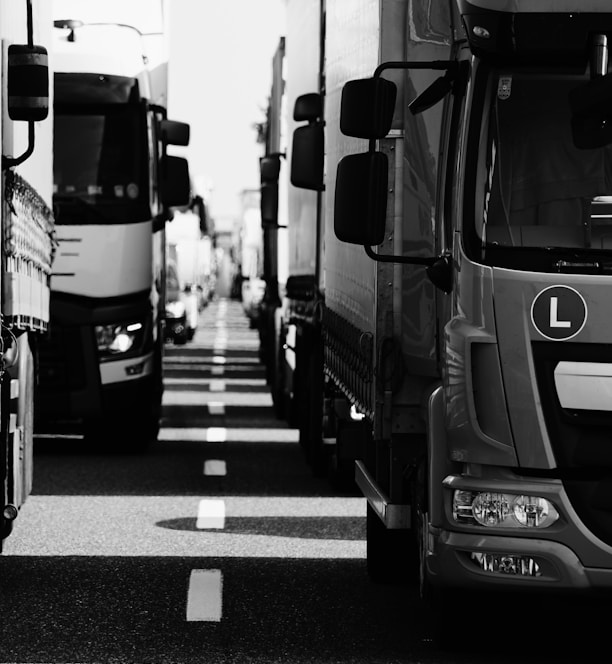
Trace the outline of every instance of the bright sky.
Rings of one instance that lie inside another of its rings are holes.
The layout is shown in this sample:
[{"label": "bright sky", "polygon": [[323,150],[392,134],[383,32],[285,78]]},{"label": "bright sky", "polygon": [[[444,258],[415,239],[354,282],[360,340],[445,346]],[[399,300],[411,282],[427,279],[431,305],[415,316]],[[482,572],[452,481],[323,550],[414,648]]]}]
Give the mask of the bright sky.
[{"label": "bright sky", "polygon": [[[272,58],[284,29],[284,0],[164,0],[170,32],[169,47],[169,88],[168,109],[170,118],[187,122],[191,125],[191,139],[189,148],[174,149],[174,154],[181,154],[189,158],[191,174],[198,188],[204,186],[210,189],[211,213],[220,225],[230,221],[240,213],[240,190],[259,187],[259,158],[262,148],[256,142],[254,124],[263,121],[271,82]],[[160,4],[149,0],[53,0],[55,18],[73,18],[88,21],[108,21],[134,24],[143,32],[159,30]]]},{"label": "bright sky", "polygon": [[169,113],[171,118],[189,122],[191,126],[191,142],[188,153],[192,175],[212,185],[212,212],[217,221],[239,214],[239,193],[242,189],[259,187],[259,158],[262,148],[257,143],[253,124],[263,121],[271,83],[272,59],[283,31],[284,0],[169,0],[171,38],[170,42]]}]

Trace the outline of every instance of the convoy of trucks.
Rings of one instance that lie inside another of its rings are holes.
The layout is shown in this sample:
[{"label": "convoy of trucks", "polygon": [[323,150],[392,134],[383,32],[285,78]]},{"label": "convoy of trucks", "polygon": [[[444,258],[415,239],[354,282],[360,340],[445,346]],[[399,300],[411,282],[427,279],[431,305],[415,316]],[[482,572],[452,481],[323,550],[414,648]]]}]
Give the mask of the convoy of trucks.
[{"label": "convoy of trucks", "polygon": [[175,211],[167,230],[167,248],[168,252],[166,288],[166,339],[178,344],[183,344],[193,339],[197,328],[200,313],[207,305],[214,295],[216,283],[216,261],[213,222],[208,213],[204,198],[196,196],[192,205],[187,209]]},{"label": "convoy of trucks", "polygon": [[567,591],[573,594],[609,589],[612,576],[612,458],[608,446],[612,421],[612,362],[607,291],[612,274],[611,81],[608,64],[612,16],[607,1],[561,2],[550,0],[362,0],[287,0],[285,103],[272,105],[268,113],[286,113],[286,146],[261,158],[262,189],[289,176],[287,216],[290,249],[287,282],[278,284],[283,297],[275,333],[266,350],[275,398],[294,418],[312,469],[343,477],[348,461],[360,492],[367,498],[367,566],[376,581],[415,580],[425,605],[448,619],[435,624],[463,628],[455,613],[477,591]]},{"label": "convoy of trucks", "polygon": [[51,207],[53,118],[49,110],[49,74],[48,55],[51,44],[51,13],[46,0],[0,0],[1,73],[0,84],[2,165],[0,191],[1,265],[0,318],[0,552],[4,540],[10,535],[16,518],[32,487],[34,386],[37,368],[36,347],[49,326],[49,281],[55,251],[54,220]]},{"label": "convoy of trucks", "polygon": [[41,433],[67,430],[83,434],[87,440],[143,450],[158,434],[163,388],[163,358],[165,306],[166,223],[172,217],[172,208],[189,204],[191,193],[187,160],[168,153],[168,145],[188,145],[189,125],[167,119],[167,63],[164,59],[163,29],[156,40],[146,40],[136,27],[118,23],[85,23],[70,19],[55,19],[53,49],[54,73],[54,179],[53,202],[56,215],[58,249],[52,276],[50,333],[40,345],[40,374],[37,392],[37,430]]}]

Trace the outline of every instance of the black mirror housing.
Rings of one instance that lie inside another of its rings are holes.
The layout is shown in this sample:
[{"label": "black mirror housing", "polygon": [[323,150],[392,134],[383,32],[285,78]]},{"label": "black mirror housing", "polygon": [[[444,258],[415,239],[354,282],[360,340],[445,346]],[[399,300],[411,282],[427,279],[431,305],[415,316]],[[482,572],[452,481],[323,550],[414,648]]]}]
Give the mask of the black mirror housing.
[{"label": "black mirror housing", "polygon": [[354,137],[368,139],[384,138],[389,132],[391,128],[397,94],[397,88],[394,82],[381,78],[368,78],[349,81],[345,84],[342,91],[340,117],[340,129],[343,134]]},{"label": "black mirror housing", "polygon": [[175,156],[166,156],[163,165],[163,173],[161,187],[161,198],[162,202],[165,207],[181,207],[189,204],[191,197],[191,186],[188,163],[187,159]]},{"label": "black mirror housing", "polygon": [[33,46],[13,44],[8,46],[7,71],[8,105],[8,113],[11,120],[20,121],[37,122],[47,118],[49,109],[49,87],[48,54],[46,49],[41,46]]},{"label": "black mirror housing", "polygon": [[341,242],[371,246],[379,245],[383,242],[385,229],[387,200],[388,162],[387,156],[380,152],[369,152],[360,154],[346,156],[338,163],[334,207],[334,233]]},{"label": "black mirror housing", "polygon": [[278,182],[262,183],[260,194],[260,205],[262,228],[276,227],[278,224],[278,205],[279,201],[278,188]]},{"label": "black mirror housing", "polygon": [[324,159],[324,133],[322,124],[311,124],[296,129],[293,134],[292,147],[290,181],[295,187],[318,191],[324,191],[323,173]]},{"label": "black mirror housing", "polygon": [[316,93],[310,93],[299,96],[295,101],[293,117],[294,121],[299,121],[313,122],[322,117],[322,98],[320,94]]},{"label": "black mirror housing", "polygon": [[162,139],[166,145],[188,146],[190,139],[190,125],[186,123],[164,119],[161,123]]},{"label": "black mirror housing", "polygon": [[278,181],[280,173],[280,154],[273,154],[271,155],[266,155],[260,159],[260,173],[261,183],[270,183]]}]

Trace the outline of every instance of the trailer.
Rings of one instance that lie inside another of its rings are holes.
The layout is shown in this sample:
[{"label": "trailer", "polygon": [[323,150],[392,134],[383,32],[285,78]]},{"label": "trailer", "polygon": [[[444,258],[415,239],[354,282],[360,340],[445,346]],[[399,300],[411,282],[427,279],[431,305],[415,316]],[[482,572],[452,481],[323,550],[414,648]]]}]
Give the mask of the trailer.
[{"label": "trailer", "polygon": [[58,250],[52,278],[50,335],[40,347],[40,377],[37,428],[40,433],[83,435],[86,442],[142,451],[156,438],[159,428],[163,388],[163,364],[165,304],[166,223],[172,218],[172,208],[188,205],[191,194],[187,160],[168,153],[168,145],[188,145],[189,125],[167,119],[167,62],[148,46],[138,28],[121,23],[88,23],[65,17],[55,21],[53,54],[55,64],[54,93],[54,204],[56,212]]},{"label": "trailer", "polygon": [[48,54],[51,46],[52,20],[48,4],[42,0],[28,0],[16,3],[8,0],[0,0],[0,60],[2,75],[0,79],[2,165],[0,191],[0,225],[2,233],[0,291],[0,552],[5,539],[10,535],[21,508],[31,491],[33,474],[33,422],[35,406],[34,394],[38,363],[37,348],[49,325],[50,276],[56,248],[54,220],[51,203],[53,118],[49,111],[49,73]]},{"label": "trailer", "polygon": [[[301,413],[300,439],[313,465],[344,477],[349,466],[360,493],[367,498],[367,568],[373,581],[414,580],[426,608],[436,613],[439,639],[462,627],[453,615],[481,592],[593,595],[608,589],[612,566],[612,509],[609,502],[612,462],[606,443],[612,427],[612,346],[609,333],[608,291],[612,285],[612,206],[609,49],[612,15],[608,2],[470,0],[418,1],[287,0],[286,54],[294,127],[288,155],[291,185],[310,197],[310,214],[289,205],[289,238],[310,234],[312,272],[289,274],[287,294],[293,302],[284,329],[297,328],[297,341],[284,343],[297,369],[284,389]],[[300,16],[306,32],[308,11],[317,19],[307,43],[320,45],[316,53],[291,48],[291,16]],[[290,297],[292,278],[303,288],[300,298]],[[300,320],[310,306],[311,321]],[[294,71],[309,72],[293,81]]]}]

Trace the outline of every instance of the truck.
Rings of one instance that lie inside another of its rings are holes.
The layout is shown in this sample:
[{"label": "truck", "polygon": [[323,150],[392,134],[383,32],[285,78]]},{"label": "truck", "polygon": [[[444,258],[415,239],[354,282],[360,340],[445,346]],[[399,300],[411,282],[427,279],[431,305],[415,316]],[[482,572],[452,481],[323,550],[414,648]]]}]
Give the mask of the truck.
[{"label": "truck", "polygon": [[145,450],[158,434],[162,404],[165,303],[166,226],[174,208],[190,203],[191,189],[187,159],[169,153],[168,146],[189,144],[189,125],[167,118],[167,62],[136,27],[121,23],[85,23],[77,19],[61,18],[54,21],[54,180],[53,203],[56,215],[58,249],[51,282],[51,315],[49,334],[40,347],[40,376],[37,394],[42,406],[37,411],[37,430],[40,435],[82,437],[87,444],[134,451]]},{"label": "truck", "polygon": [[52,202],[52,151],[53,119],[49,109],[49,70],[48,54],[51,47],[52,21],[48,3],[43,0],[25,0],[21,3],[2,0],[0,4],[1,71],[0,84],[1,119],[0,128],[2,162],[0,192],[0,226],[2,234],[0,284],[0,553],[32,488],[33,472],[33,430],[35,381],[38,368],[37,348],[49,325],[50,276],[56,248]]},{"label": "truck", "polygon": [[242,304],[243,311],[248,319],[250,328],[255,330],[258,326],[260,317],[260,307],[265,292],[264,269],[264,240],[260,212],[260,189],[245,189],[240,192],[240,213],[234,223],[233,236],[233,259],[236,266],[236,274],[238,297]]},{"label": "truck", "polygon": [[208,207],[201,196],[194,196],[189,208],[176,210],[167,230],[168,266],[172,262],[174,275],[168,274],[167,284],[172,282],[173,298],[167,291],[166,316],[166,338],[180,344],[192,340],[197,330],[199,315],[213,297],[215,285],[215,253],[213,222],[207,211]]},{"label": "truck", "polygon": [[[310,233],[312,272],[290,272],[286,296],[295,302],[284,325],[298,327],[297,344],[284,342],[297,368],[284,390],[305,414],[299,435],[311,459],[340,468],[348,462],[360,494],[366,498],[367,571],[376,582],[414,582],[442,640],[465,625],[457,617],[479,593],[591,596],[608,591],[612,565],[611,457],[606,444],[612,423],[612,346],[609,333],[609,292],[612,285],[612,205],[609,59],[612,13],[606,1],[500,0],[363,0],[288,1],[286,41],[293,134],[288,156],[291,184],[310,196],[310,215],[299,213],[289,202],[289,237]],[[292,52],[291,15],[302,16],[303,35],[308,29],[307,14],[316,18],[308,43],[321,45],[305,65],[298,35]],[[291,299],[290,282],[294,277],[312,288]],[[300,300],[313,312],[308,327],[297,319]],[[291,80],[300,67],[308,71],[303,80]]]},{"label": "truck", "polygon": [[295,425],[295,418],[290,417],[291,399],[283,387],[292,384],[291,368],[286,364],[282,344],[285,337],[285,321],[288,315],[285,296],[289,269],[287,207],[289,202],[287,169],[284,165],[286,161],[288,132],[285,50],[286,37],[281,35],[272,59],[271,86],[264,121],[259,126],[258,141],[263,148],[260,164],[261,183],[260,188],[260,230],[262,259],[263,295],[259,305],[258,330],[260,342],[259,356],[266,370],[266,380],[270,389],[275,412],[279,419],[286,419]]}]

